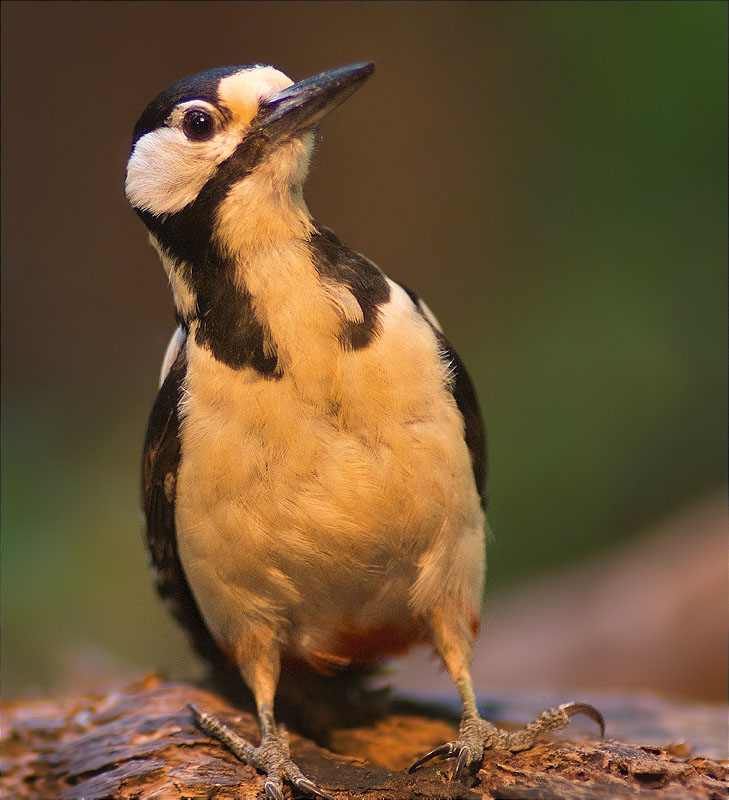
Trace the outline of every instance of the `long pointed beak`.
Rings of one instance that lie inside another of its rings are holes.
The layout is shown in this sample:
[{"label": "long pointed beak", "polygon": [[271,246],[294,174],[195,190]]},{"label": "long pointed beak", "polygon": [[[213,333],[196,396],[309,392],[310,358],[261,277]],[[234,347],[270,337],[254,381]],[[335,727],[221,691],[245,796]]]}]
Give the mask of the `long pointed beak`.
[{"label": "long pointed beak", "polygon": [[323,117],[350,97],[374,72],[375,66],[372,62],[362,62],[321,73],[294,84],[269,98],[262,103],[258,113],[251,124],[251,129],[271,141],[288,137],[315,126]]}]

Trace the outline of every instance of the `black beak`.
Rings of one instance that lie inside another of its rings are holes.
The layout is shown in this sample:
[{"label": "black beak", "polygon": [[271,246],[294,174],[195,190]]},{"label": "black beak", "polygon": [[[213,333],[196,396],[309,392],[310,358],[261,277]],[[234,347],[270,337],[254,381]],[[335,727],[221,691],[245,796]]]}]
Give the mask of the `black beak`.
[{"label": "black beak", "polygon": [[292,136],[304,130],[314,127],[323,117],[350,97],[374,72],[375,66],[372,62],[362,62],[321,73],[294,84],[264,101],[251,125],[251,131],[263,136],[271,142]]}]

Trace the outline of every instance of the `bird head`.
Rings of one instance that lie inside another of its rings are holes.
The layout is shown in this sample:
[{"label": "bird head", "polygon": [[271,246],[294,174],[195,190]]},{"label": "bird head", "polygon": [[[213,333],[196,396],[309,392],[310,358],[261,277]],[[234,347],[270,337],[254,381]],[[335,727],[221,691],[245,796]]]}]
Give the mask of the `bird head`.
[{"label": "bird head", "polygon": [[198,74],[175,83],[155,98],[141,115],[135,128],[126,177],[126,195],[133,207],[164,246],[164,223],[177,217],[181,222],[172,238],[179,247],[187,237],[183,234],[192,219],[199,224],[201,219],[211,217],[234,187],[244,182],[257,168],[266,170],[266,186],[273,192],[295,192],[305,179],[313,144],[313,130],[322,118],[346,99],[373,73],[373,63],[359,63],[321,73],[297,83],[271,66],[226,67]]}]

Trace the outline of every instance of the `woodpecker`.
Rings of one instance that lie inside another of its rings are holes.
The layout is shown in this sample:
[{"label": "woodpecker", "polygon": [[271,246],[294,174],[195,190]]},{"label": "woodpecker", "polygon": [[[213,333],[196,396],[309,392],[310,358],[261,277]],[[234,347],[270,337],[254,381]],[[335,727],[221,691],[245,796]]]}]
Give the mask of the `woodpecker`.
[{"label": "woodpecker", "polygon": [[311,217],[302,195],[319,122],[372,76],[374,64],[359,63],[318,74],[296,84],[272,66],[236,66],[211,70],[179,81],[156,97],[137,121],[126,176],[126,196],[145,225],[170,281],[178,327],[165,354],[159,391],[148,425],[143,457],[143,500],[147,540],[160,592],[205,658],[235,665],[255,698],[262,741],[255,747],[201,709],[190,706],[198,725],[264,776],[264,790],[269,800],[281,800],[285,780],[309,796],[328,797],[290,758],[286,737],[275,724],[274,703],[280,672],[305,663],[325,673],[347,665],[375,664],[420,643],[429,643],[443,661],[459,691],[463,710],[458,739],[427,753],[411,770],[436,757],[455,757],[454,779],[482,759],[484,748],[526,749],[544,732],[563,728],[575,713],[587,714],[604,727],[598,710],[584,703],[570,703],[545,712],[525,729],[509,734],[479,717],[470,671],[471,647],[479,625],[485,566],[485,441],[475,392],[463,365],[425,303]]}]

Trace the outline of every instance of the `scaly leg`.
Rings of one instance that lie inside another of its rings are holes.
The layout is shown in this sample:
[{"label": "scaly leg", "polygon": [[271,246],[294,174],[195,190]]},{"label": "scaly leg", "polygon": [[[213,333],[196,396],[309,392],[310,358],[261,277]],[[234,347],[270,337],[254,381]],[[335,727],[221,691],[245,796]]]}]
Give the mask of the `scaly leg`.
[{"label": "scaly leg", "polygon": [[435,748],[409,767],[412,772],[429,760],[436,757],[457,758],[451,780],[458,780],[467,767],[482,760],[485,748],[493,748],[517,751],[530,748],[546,733],[564,729],[573,715],[584,714],[595,721],[604,736],[604,721],[599,711],[587,703],[568,703],[544,712],[534,721],[520,731],[509,733],[482,719],[478,713],[470,670],[472,637],[464,621],[448,617],[440,610],[432,612],[428,621],[434,647],[442,658],[459,691],[463,708],[459,731],[459,738]]},{"label": "scaly leg", "polygon": [[[199,727],[210,736],[216,739],[240,760],[264,773],[264,790],[268,800],[283,800],[282,786],[285,780],[304,793],[327,800],[334,800],[331,796],[322,790],[303,774],[290,757],[288,737],[285,731],[276,727],[273,711],[274,697],[279,675],[279,664],[278,651],[272,636],[268,640],[268,647],[250,647],[240,668],[244,679],[253,692],[257,707],[261,736],[260,746],[255,747],[217,719],[201,710],[195,704],[188,704]],[[251,663],[251,655],[256,659]]]}]

